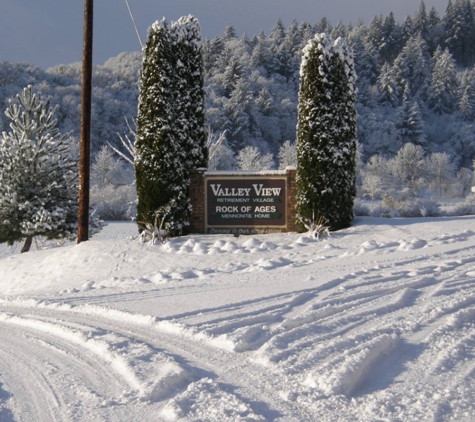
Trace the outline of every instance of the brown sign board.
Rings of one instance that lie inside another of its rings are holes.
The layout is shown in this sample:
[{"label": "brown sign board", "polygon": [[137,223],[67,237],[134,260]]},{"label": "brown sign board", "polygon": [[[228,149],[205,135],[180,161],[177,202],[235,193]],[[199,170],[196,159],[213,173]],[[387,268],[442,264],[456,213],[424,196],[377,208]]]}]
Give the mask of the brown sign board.
[{"label": "brown sign board", "polygon": [[228,228],[230,233],[235,232],[234,228],[247,229],[237,231],[243,233],[264,227],[269,228],[277,228],[286,226],[286,180],[282,178],[257,178],[238,177],[232,178],[206,178],[206,220],[208,233],[224,232]]}]

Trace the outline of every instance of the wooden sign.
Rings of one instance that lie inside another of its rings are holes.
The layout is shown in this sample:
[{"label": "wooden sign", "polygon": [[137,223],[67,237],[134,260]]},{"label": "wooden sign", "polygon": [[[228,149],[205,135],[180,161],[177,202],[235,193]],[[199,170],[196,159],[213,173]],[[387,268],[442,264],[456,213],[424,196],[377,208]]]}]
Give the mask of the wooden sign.
[{"label": "wooden sign", "polygon": [[[231,178],[206,178],[206,213],[207,233],[233,232],[232,228],[253,229],[262,227],[276,228],[286,226],[286,180],[282,178],[241,178],[237,177]],[[219,228],[224,230],[215,230]]]}]

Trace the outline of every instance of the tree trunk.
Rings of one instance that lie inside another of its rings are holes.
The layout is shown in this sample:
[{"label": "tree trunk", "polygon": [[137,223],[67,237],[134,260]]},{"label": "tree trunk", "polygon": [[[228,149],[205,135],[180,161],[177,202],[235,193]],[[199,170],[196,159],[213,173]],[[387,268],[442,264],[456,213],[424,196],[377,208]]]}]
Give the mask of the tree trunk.
[{"label": "tree trunk", "polygon": [[33,236],[32,235],[28,235],[25,240],[25,242],[21,250],[21,253],[28,252],[30,249],[32,244],[33,238]]}]

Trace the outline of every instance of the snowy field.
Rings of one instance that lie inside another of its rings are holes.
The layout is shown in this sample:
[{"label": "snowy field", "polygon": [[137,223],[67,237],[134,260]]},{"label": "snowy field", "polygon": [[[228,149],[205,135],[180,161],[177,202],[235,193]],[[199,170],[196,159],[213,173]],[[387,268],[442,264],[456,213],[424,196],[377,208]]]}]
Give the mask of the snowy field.
[{"label": "snowy field", "polygon": [[145,245],[134,239],[137,230],[133,223],[111,223],[91,241],[19,255],[18,248],[0,247],[0,422],[25,421],[313,421],[475,421],[475,216],[415,219],[357,218],[353,226],[319,242],[297,233],[249,237],[191,236],[175,239],[164,245]]}]

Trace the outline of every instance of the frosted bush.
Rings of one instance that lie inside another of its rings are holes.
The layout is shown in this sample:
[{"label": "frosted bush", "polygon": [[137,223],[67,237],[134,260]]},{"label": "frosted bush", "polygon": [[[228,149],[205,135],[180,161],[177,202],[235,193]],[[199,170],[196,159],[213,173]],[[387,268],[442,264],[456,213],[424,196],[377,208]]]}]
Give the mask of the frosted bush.
[{"label": "frosted bush", "polygon": [[371,211],[371,215],[377,217],[395,217],[399,216],[398,214],[393,211],[388,208],[388,207],[381,203],[377,206]]},{"label": "frosted bush", "polygon": [[355,216],[369,216],[371,215],[371,211],[368,206],[366,206],[361,200],[357,200],[357,198],[354,203],[353,209]]},{"label": "frosted bush", "polygon": [[441,214],[440,206],[438,202],[433,200],[424,198],[419,198],[421,199],[416,200],[415,205],[419,210],[421,214],[421,216],[426,217],[440,216]]},{"label": "frosted bush", "polygon": [[279,169],[284,170],[289,166],[297,167],[297,157],[296,144],[291,142],[287,140],[281,146],[278,153]]},{"label": "frosted bush", "polygon": [[459,205],[453,210],[452,214],[455,215],[461,216],[468,215],[475,215],[475,195],[471,192],[466,198],[464,202]]},{"label": "frosted bush", "polygon": [[389,196],[384,197],[381,205],[373,210],[373,216],[398,217],[420,217],[439,216],[441,213],[439,204],[435,201],[425,198],[408,198],[403,195],[399,197]]},{"label": "frosted bush", "polygon": [[127,220],[133,218],[136,213],[136,193],[134,185],[115,186],[109,185],[101,187],[97,185],[91,186],[90,196],[90,200],[101,219],[106,220]]}]

